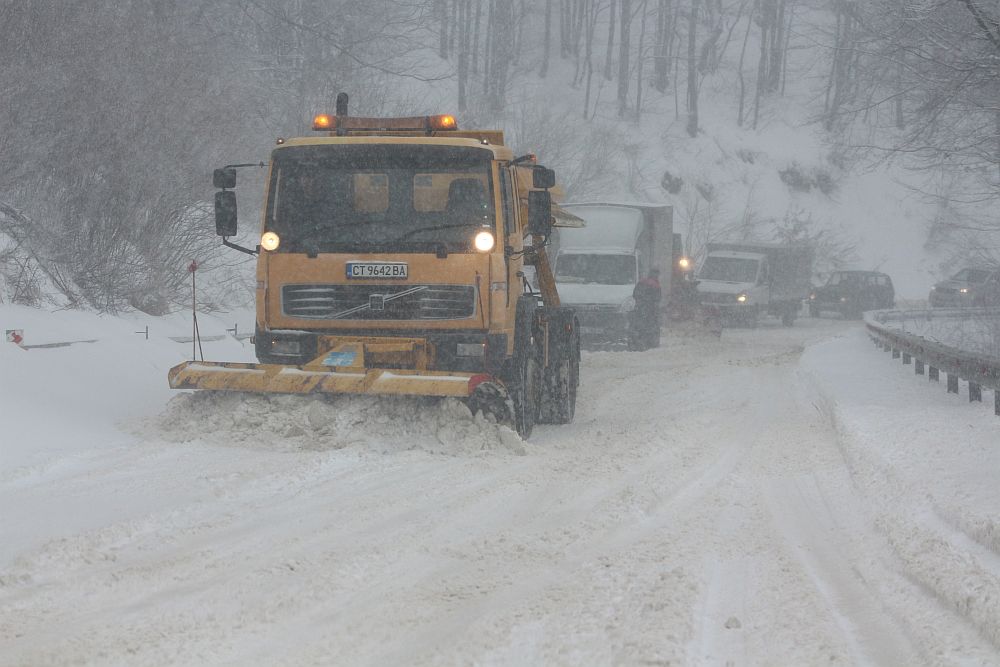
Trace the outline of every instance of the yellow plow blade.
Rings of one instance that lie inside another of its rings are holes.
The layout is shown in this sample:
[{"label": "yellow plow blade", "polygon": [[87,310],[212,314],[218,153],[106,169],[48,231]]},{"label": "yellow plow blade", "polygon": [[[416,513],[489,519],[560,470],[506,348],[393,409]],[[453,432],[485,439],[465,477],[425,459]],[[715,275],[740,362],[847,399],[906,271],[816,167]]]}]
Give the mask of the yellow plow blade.
[{"label": "yellow plow blade", "polygon": [[168,374],[170,388],[267,393],[304,394],[316,393],[468,397],[471,393],[470,380],[483,377],[472,373],[454,373],[422,370],[372,369],[355,368],[348,370],[333,370],[328,367],[292,366],[265,364],[190,361],[174,366]]}]

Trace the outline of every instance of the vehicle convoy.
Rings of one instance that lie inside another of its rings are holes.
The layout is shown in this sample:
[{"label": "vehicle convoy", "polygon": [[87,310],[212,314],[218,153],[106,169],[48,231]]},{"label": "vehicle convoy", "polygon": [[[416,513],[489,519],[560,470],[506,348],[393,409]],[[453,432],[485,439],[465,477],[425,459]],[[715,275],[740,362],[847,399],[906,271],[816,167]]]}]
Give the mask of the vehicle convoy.
[{"label": "vehicle convoy", "polygon": [[824,286],[813,289],[809,295],[809,311],[811,316],[816,317],[825,311],[837,312],[848,318],[861,318],[863,311],[894,307],[894,288],[891,278],[883,273],[871,271],[853,271],[837,271],[832,273]]},{"label": "vehicle convoy", "polygon": [[948,279],[937,283],[931,289],[928,300],[930,307],[963,307],[975,305],[981,300],[979,296],[983,291],[986,283],[992,272],[990,268],[964,268]]},{"label": "vehicle convoy", "polygon": [[699,269],[697,287],[703,308],[718,315],[723,324],[738,323],[755,327],[762,315],[769,314],[779,317],[785,326],[791,326],[809,292],[813,257],[813,248],[802,245],[787,245],[741,242],[728,243],[709,243],[706,248],[707,254]]},{"label": "vehicle convoy", "polygon": [[586,221],[584,226],[560,228],[553,236],[552,243],[555,279],[562,302],[574,308],[580,323],[580,335],[584,347],[627,347],[631,349],[659,345],[659,330],[645,336],[656,340],[638,341],[644,334],[635,323],[633,291],[640,279],[652,269],[658,269],[663,299],[658,310],[664,310],[670,292],[673,255],[672,210],[669,206],[640,203],[594,203],[561,203],[561,209]]},{"label": "vehicle convoy", "polygon": [[[512,424],[526,438],[535,423],[567,423],[573,419],[579,375],[579,333],[574,310],[561,306],[544,245],[554,226],[550,189],[555,185],[554,171],[535,164],[533,156],[515,157],[497,130],[459,130],[454,117],[372,118],[348,116],[344,95],[337,100],[337,115],[316,115],[313,127],[325,136],[281,139],[271,155],[259,247],[243,248],[228,240],[237,233],[235,164],[215,171],[217,232],[225,245],[257,255],[256,328],[254,343],[259,364],[189,361],[169,370],[169,383],[172,388],[285,393],[337,393],[457,397]],[[533,265],[540,290],[530,291],[522,269]]]}]

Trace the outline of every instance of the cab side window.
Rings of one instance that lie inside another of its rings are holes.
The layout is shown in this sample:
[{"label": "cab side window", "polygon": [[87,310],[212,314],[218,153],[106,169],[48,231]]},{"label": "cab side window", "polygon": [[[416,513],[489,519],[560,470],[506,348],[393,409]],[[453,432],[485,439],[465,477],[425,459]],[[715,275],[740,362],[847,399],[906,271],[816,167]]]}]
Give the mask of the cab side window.
[{"label": "cab side window", "polygon": [[516,209],[512,183],[509,172],[504,169],[499,169],[500,178],[501,200],[505,229],[505,233],[510,233],[517,228],[516,224],[515,209]]}]

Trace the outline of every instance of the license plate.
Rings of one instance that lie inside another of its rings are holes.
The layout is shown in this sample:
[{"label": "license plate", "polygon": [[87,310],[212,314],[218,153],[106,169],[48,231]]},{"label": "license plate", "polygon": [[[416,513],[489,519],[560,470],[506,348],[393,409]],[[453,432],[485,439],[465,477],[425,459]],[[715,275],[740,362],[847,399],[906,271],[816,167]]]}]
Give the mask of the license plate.
[{"label": "license plate", "polygon": [[346,277],[349,279],[404,279],[408,278],[408,264],[399,262],[348,262],[346,266]]}]

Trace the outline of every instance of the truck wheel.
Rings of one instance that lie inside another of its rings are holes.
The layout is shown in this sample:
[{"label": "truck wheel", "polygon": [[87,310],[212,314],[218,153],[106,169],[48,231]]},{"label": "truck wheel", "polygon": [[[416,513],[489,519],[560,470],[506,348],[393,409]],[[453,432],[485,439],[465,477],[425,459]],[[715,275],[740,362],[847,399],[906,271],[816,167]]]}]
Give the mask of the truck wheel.
[{"label": "truck wheel", "polygon": [[515,431],[524,439],[528,439],[539,416],[540,401],[542,392],[540,367],[532,346],[515,352],[514,365],[514,375],[509,385],[509,389],[514,411],[513,418]]},{"label": "truck wheel", "polygon": [[565,359],[557,363],[552,364],[545,373],[544,392],[540,409],[538,423],[563,424],[569,423],[574,419],[577,390],[579,382],[579,362],[575,359]]}]

